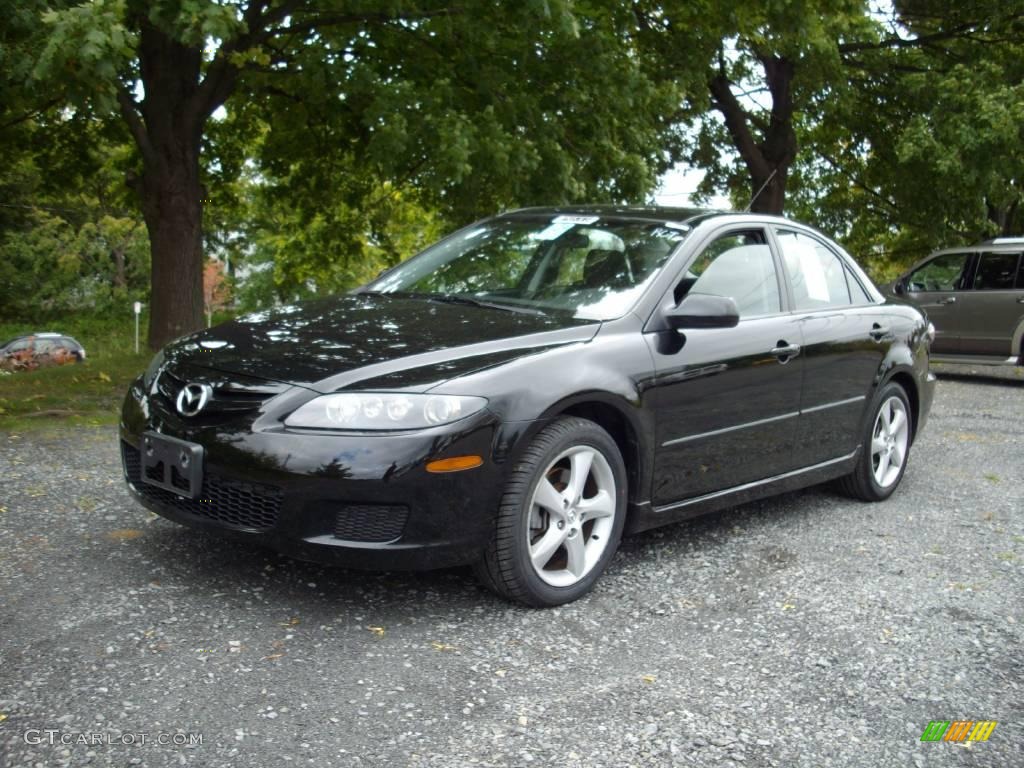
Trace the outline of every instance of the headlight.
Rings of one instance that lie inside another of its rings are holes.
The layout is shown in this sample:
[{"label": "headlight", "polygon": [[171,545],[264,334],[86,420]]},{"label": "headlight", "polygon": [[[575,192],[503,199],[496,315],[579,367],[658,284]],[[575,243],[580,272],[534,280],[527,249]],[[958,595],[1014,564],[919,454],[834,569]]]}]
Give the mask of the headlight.
[{"label": "headlight", "polygon": [[152,359],[147,368],[144,374],[143,381],[144,385],[148,388],[159,371],[165,360],[165,356],[162,348]]},{"label": "headlight", "polygon": [[445,395],[359,392],[320,396],[300,407],[285,420],[286,426],[312,428],[363,430],[394,430],[417,429],[455,422],[481,410],[486,406],[487,400],[480,397]]}]

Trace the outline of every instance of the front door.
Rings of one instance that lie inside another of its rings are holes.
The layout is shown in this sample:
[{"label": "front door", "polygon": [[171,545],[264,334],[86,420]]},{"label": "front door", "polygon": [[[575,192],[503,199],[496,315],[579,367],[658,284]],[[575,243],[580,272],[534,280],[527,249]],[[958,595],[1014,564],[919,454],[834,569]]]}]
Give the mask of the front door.
[{"label": "front door", "polygon": [[930,350],[936,355],[960,353],[963,328],[959,302],[963,294],[963,283],[971,253],[948,253],[938,255],[917,268],[906,277],[906,299],[923,309],[936,331],[936,336]]},{"label": "front door", "polygon": [[677,303],[689,292],[733,297],[741,313],[739,327],[728,329],[694,329],[644,334],[655,360],[656,375],[647,395],[657,417],[655,470],[652,497],[655,505],[663,505],[769,477],[793,469],[803,365],[799,319],[783,314],[782,293],[778,270],[763,229],[750,228],[723,233],[705,247],[675,287],[671,300]]}]

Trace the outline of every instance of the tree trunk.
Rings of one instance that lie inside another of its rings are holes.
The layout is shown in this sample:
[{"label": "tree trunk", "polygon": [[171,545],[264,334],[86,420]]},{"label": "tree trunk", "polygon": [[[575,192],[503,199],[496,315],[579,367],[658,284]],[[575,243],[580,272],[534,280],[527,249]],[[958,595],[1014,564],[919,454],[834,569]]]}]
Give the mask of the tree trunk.
[{"label": "tree trunk", "polygon": [[1010,236],[1023,234],[1019,231],[1017,223],[1017,216],[1019,208],[1019,200],[1014,201],[1006,207],[1001,207],[986,199],[987,219],[998,227],[1000,236]]},{"label": "tree trunk", "polygon": [[[772,100],[772,106],[767,124],[757,123],[756,119],[746,111],[732,91],[732,83],[724,72],[724,61],[718,75],[709,82],[714,106],[722,115],[735,147],[746,166],[751,178],[750,210],[760,213],[781,214],[784,209],[786,185],[789,168],[797,156],[797,140],[793,122],[793,105],[792,82],[795,71],[795,64],[787,58],[769,55],[759,55]],[[758,124],[761,129],[760,141],[754,137],[751,124]]]},{"label": "tree trunk", "polygon": [[112,248],[112,255],[115,267],[115,272],[113,280],[113,285],[115,289],[124,289],[127,285],[125,263],[125,250],[122,244]]},{"label": "tree trunk", "polygon": [[152,262],[148,345],[155,350],[177,337],[203,328],[203,291],[202,188],[200,172],[200,147],[205,122],[234,88],[238,72],[226,53],[209,66],[206,76],[202,76],[202,48],[178,42],[143,16],[140,20],[139,65],[146,98],[140,103],[125,89],[118,94],[121,111],[143,158],[143,175],[132,183],[139,196],[151,246]]},{"label": "tree trunk", "polygon": [[157,149],[169,159],[158,168],[146,168],[141,185],[142,205],[150,242],[152,255],[150,313],[148,345],[155,350],[178,336],[203,328],[202,275],[203,258],[201,197],[199,173],[198,145],[176,154],[171,146]]}]

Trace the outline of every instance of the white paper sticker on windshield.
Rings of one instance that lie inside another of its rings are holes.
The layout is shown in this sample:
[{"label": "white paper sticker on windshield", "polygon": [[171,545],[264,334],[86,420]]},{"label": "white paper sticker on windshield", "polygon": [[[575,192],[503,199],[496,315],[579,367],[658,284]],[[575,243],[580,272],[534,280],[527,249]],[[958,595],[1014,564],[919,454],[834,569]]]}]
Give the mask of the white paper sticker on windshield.
[{"label": "white paper sticker on windshield", "polygon": [[553,240],[559,237],[577,225],[572,222],[558,222],[556,221],[538,233],[530,236],[543,241]]},{"label": "white paper sticker on windshield", "polygon": [[598,216],[559,215],[555,217],[550,225],[532,237],[542,240],[552,240],[559,237],[573,228],[578,225],[588,225],[596,222],[601,218]]},{"label": "white paper sticker on windshield", "polygon": [[597,216],[586,216],[560,215],[554,218],[552,222],[561,223],[566,223],[586,225],[592,224],[598,221],[601,217]]}]

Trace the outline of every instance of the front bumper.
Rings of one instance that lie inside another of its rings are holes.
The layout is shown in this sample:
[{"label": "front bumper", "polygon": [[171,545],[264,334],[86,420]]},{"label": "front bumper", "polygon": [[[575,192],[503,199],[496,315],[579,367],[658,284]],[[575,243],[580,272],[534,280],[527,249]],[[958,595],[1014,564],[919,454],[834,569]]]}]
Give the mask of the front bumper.
[{"label": "front bumper", "polygon": [[[488,411],[455,425],[412,433],[370,435],[303,433],[281,429],[260,431],[245,423],[195,426],[167,415],[156,417],[143,405],[140,391],[134,390],[126,398],[120,432],[122,460],[130,492],[146,508],[175,522],[268,547],[299,559],[370,569],[428,569],[471,563],[478,558],[491,534],[504,482],[504,464],[494,461],[494,443],[499,424]],[[196,499],[190,499],[143,482],[139,450],[143,431],[151,429],[204,446],[203,487]],[[428,473],[424,467],[429,460],[470,454],[484,457],[483,465],[471,470],[441,474]]]}]

